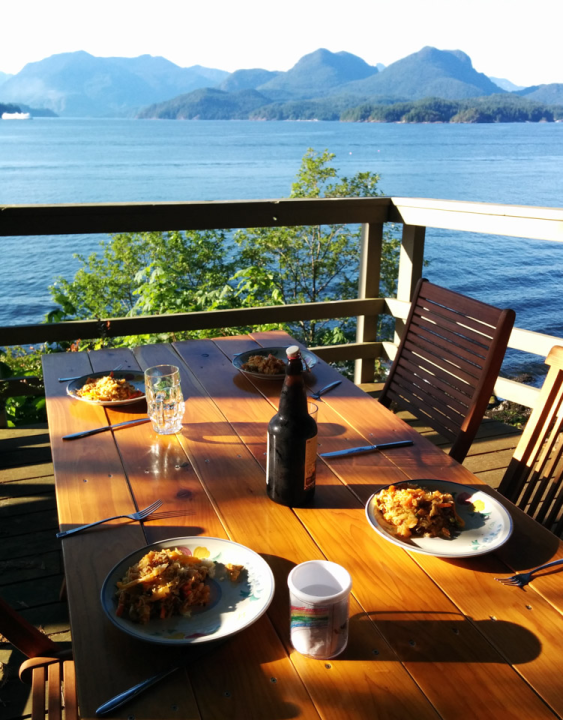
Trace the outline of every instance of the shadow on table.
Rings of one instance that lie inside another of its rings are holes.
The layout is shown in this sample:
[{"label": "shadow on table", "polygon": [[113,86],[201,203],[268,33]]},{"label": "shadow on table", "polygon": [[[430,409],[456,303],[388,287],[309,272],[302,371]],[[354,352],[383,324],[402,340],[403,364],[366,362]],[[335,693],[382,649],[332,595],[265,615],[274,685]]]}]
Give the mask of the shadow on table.
[{"label": "shadow on table", "polygon": [[[541,642],[536,635],[518,624],[494,619],[476,621],[454,612],[450,613],[421,611],[389,612],[370,611],[363,613],[357,613],[350,618],[350,637],[367,632],[366,623],[373,622],[384,637],[379,645],[386,646],[386,639],[402,662],[416,662],[487,663],[498,664],[503,658],[490,641],[502,650],[504,645],[503,639],[510,637],[509,650],[507,660],[514,665],[529,663],[540,655],[542,648]],[[353,642],[349,646],[340,659],[366,659],[354,656]],[[381,653],[381,648],[374,647],[376,659]]]}]

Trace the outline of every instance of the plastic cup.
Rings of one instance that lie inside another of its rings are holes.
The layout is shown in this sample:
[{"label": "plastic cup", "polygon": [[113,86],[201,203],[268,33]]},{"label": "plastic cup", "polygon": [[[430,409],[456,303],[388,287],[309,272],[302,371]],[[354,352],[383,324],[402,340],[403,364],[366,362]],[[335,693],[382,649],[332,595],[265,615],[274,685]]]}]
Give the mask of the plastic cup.
[{"label": "plastic cup", "polygon": [[147,401],[148,415],[151,420],[153,428],[157,434],[173,434],[181,430],[185,406],[181,389],[179,367],[171,365],[160,365],[145,369],[145,388]]},{"label": "plastic cup", "polygon": [[345,650],[348,640],[349,608],[349,599],[352,583],[350,575],[346,569],[330,561],[314,560],[297,565],[289,574],[288,581],[290,596],[290,631],[291,643],[296,650],[305,656],[318,659],[329,659],[335,657]]}]

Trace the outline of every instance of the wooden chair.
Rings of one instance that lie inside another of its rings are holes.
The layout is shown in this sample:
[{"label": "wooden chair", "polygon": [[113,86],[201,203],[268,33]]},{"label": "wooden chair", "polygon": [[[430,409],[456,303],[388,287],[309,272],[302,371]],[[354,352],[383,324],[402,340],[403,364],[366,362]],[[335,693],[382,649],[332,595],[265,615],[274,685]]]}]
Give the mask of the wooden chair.
[{"label": "wooden chair", "polygon": [[558,535],[563,531],[563,460],[563,347],[556,346],[552,348],[546,360],[550,368],[543,385],[537,402],[525,427],[513,456],[498,489],[507,498],[538,521]]},{"label": "wooden chair", "polygon": [[420,279],[417,285],[401,343],[379,400],[388,408],[392,401],[425,422],[453,444],[449,454],[459,462],[463,462],[485,413],[501,366],[515,318],[514,310],[502,310]]},{"label": "wooden chair", "polygon": [[62,649],[29,623],[0,598],[0,632],[8,641],[29,658],[20,667],[19,675],[21,680],[32,684],[32,720],[44,720],[48,712],[48,720],[61,720],[63,706],[66,720],[78,720],[74,663],[71,658],[71,652]]}]

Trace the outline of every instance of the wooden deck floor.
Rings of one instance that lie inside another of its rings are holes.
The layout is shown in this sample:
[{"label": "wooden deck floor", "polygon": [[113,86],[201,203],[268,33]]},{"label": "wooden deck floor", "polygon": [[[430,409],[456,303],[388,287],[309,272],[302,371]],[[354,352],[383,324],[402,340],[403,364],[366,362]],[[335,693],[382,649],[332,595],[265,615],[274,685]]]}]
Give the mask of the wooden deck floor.
[{"label": "wooden deck floor", "polygon": [[[57,642],[70,643],[70,633],[67,606],[59,598],[63,577],[61,542],[54,537],[58,527],[53,474],[47,426],[13,430],[0,430],[0,595],[31,622]],[[518,441],[520,431],[496,421],[484,419],[479,433],[464,464],[484,481],[497,488]],[[4,720],[12,720],[30,716],[29,688],[18,680],[17,671],[24,658],[0,637],[0,717]],[[447,443],[433,431],[403,414],[403,417],[433,442],[447,450]],[[364,390],[377,394],[378,386],[364,385]]]}]

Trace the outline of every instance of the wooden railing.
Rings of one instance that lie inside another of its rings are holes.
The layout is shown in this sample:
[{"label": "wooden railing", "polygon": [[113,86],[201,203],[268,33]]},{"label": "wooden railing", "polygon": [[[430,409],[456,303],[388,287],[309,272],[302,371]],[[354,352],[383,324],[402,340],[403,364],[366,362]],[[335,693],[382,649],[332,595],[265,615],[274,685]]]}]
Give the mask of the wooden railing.
[{"label": "wooden railing", "polygon": [[[379,358],[393,359],[416,282],[422,276],[426,227],[430,227],[563,242],[563,210],[557,209],[409,198],[341,198],[335,199],[297,199],[189,203],[153,203],[8,206],[0,207],[0,236],[22,236],[187,230],[197,230],[337,224],[363,224],[358,298],[353,300],[176,314],[4,327],[0,328],[1,346],[165,332],[174,332],[316,319],[358,317],[356,343],[310,348],[327,361],[356,359],[355,381],[359,383],[373,381],[374,359]],[[379,298],[381,253],[384,226],[387,221],[403,226],[398,281],[397,298]],[[563,339],[515,328],[508,347],[546,357],[553,345],[563,344]],[[501,378],[494,389],[498,396],[533,407],[538,393],[536,388]],[[391,314],[397,323],[394,342],[380,342],[376,338],[377,319],[381,313]],[[501,296],[496,304],[503,306]]]}]

